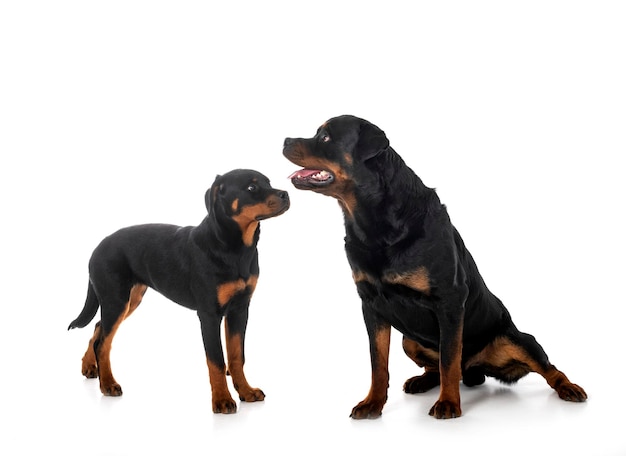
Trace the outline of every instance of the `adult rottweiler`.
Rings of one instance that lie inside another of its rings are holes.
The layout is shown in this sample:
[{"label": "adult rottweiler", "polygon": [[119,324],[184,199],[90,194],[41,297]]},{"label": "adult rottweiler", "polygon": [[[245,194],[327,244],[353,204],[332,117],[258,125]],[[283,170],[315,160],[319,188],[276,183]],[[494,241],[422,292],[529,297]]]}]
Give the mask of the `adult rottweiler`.
[{"label": "adult rottweiler", "polygon": [[488,375],[511,385],[529,372],[538,372],[558,394],[561,399],[578,402],[586,401],[586,392],[553,366],[544,351],[532,335],[519,332],[501,301],[488,290],[473,259],[434,190],[425,186],[391,146],[384,132],[368,121],[352,116],[340,116],[325,122],[311,139],[285,138],[283,153],[288,160],[304,168],[289,176],[297,189],[309,190],[336,198],[343,211],[346,231],[345,248],[362,305],[365,324],[369,335],[372,372],[371,388],[366,398],[353,408],[351,416],[356,419],[379,417],[387,398],[390,331],[391,326],[403,333],[403,350],[417,365],[425,368],[423,375],[408,379],[403,386],[406,393],[420,393],[440,385],[440,395],[429,414],[437,418],[453,418],[461,415],[459,382],[469,386],[482,384]]},{"label": "adult rottweiler", "polygon": [[250,386],[244,374],[244,341],[247,324],[249,303],[256,286],[259,273],[257,244],[260,232],[260,221],[284,213],[290,206],[288,192],[272,188],[267,177],[253,170],[234,170],[217,177],[204,197],[208,214],[198,226],[182,227],[164,224],[138,225],[124,228],[105,238],[95,249],[89,263],[89,282],[85,306],[79,316],[67,328],[85,327],[93,318],[100,306],[101,316],[82,361],[82,373],[88,378],[99,377],[102,394],[110,396],[121,396],[122,389],[113,376],[110,363],[111,344],[119,325],[136,309],[148,287],[155,289],[169,299],[196,312],[200,320],[212,392],[212,407],[214,413],[235,413],[237,407],[228,389],[220,331],[221,322],[224,317],[229,373],[241,400],[248,402],[265,400],[262,390]]}]

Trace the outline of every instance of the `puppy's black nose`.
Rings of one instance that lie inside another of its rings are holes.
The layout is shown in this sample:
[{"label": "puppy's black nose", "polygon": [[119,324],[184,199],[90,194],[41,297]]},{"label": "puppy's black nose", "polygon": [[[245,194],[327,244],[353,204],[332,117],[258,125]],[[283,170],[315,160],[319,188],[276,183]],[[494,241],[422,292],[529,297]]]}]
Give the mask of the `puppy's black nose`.
[{"label": "puppy's black nose", "polygon": [[277,194],[278,197],[282,200],[288,201],[289,200],[289,196],[287,191],[279,191]]},{"label": "puppy's black nose", "polygon": [[294,140],[293,138],[285,138],[284,143],[284,147],[286,147],[292,144],[293,144]]}]

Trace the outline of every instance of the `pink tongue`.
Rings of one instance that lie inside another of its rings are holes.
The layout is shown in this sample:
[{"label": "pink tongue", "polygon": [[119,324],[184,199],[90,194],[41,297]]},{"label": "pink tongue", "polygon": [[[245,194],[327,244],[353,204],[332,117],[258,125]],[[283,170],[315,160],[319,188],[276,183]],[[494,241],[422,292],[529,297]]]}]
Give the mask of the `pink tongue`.
[{"label": "pink tongue", "polygon": [[292,174],[288,177],[288,179],[292,179],[298,177],[302,178],[306,178],[312,175],[320,173],[320,170],[304,169],[297,171]]}]

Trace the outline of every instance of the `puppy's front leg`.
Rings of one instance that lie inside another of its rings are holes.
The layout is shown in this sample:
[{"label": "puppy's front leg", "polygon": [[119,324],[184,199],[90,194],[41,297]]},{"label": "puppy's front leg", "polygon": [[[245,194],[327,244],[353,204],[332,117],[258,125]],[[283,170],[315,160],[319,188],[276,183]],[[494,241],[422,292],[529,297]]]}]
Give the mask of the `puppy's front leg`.
[{"label": "puppy's front leg", "polygon": [[382,414],[383,407],[387,400],[387,394],[389,383],[388,363],[391,329],[390,324],[377,318],[371,310],[367,310],[364,304],[363,312],[370,342],[370,351],[372,370],[372,379],[370,391],[364,400],[354,407],[350,416],[355,419],[376,418]]},{"label": "puppy's front leg", "polygon": [[237,406],[228,389],[226,378],[226,368],[224,360],[220,331],[221,317],[215,314],[209,312],[197,311],[200,321],[208,368],[212,394],[212,408],[214,413],[223,413],[228,414],[236,412]]},{"label": "puppy's front leg", "polygon": [[244,368],[245,359],[244,350],[245,334],[247,325],[248,313],[247,302],[244,307],[228,313],[225,323],[226,341],[228,361],[228,369],[233,381],[234,386],[238,393],[241,400],[247,402],[264,401],[265,395],[261,389],[251,387],[244,374]]}]

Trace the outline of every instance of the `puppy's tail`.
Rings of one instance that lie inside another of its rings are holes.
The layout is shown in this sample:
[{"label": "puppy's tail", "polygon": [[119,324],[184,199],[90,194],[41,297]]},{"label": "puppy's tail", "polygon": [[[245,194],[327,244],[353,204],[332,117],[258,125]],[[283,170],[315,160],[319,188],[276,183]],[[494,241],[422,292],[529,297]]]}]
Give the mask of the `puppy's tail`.
[{"label": "puppy's tail", "polygon": [[99,307],[99,302],[94,289],[90,281],[88,288],[86,301],[84,307],[78,317],[73,321],[69,324],[68,330],[76,328],[82,328],[86,326],[94,317]]}]

